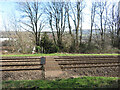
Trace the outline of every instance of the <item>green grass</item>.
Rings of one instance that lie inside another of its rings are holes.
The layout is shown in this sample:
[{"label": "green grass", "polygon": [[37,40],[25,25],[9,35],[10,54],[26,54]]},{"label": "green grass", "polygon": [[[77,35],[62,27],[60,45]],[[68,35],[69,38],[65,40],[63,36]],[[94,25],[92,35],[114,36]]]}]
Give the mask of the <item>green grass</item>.
[{"label": "green grass", "polygon": [[65,53],[67,54],[63,53],[54,53],[50,54],[21,54],[11,55],[13,54],[7,55],[0,55],[4,57],[15,56],[17,57],[22,56],[96,56],[109,55],[114,55],[115,56],[120,55],[120,54],[71,54]]},{"label": "green grass", "polygon": [[[79,88],[118,88],[118,82],[120,79],[120,78],[114,77],[80,77],[78,78],[70,79],[66,79],[50,80],[25,80],[17,81],[19,80],[15,81],[2,81],[2,88],[59,88],[56,90],[63,88],[72,88],[70,89]],[[120,82],[119,83],[120,85]]]}]

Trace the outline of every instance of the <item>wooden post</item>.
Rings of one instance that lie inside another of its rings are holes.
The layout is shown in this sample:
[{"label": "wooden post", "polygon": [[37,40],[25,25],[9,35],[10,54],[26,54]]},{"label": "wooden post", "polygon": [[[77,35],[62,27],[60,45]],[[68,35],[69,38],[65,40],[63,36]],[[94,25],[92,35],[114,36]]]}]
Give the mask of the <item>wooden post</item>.
[{"label": "wooden post", "polygon": [[42,70],[42,79],[45,80],[45,65],[44,67],[46,60],[46,58],[45,57],[41,57],[41,61],[42,67],[41,66]]}]

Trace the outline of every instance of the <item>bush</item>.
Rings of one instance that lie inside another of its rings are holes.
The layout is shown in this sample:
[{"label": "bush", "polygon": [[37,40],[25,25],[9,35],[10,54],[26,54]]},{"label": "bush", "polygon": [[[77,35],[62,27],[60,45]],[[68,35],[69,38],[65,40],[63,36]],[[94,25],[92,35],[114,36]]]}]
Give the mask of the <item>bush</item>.
[{"label": "bush", "polygon": [[79,45],[79,52],[82,53],[86,53],[88,49],[87,48],[87,44],[85,43],[83,43]]},{"label": "bush", "polygon": [[38,51],[39,53],[41,51],[41,47],[40,46],[36,46],[36,48]]},{"label": "bush", "polygon": [[13,46],[13,40],[6,40],[2,42],[2,46]]},{"label": "bush", "polygon": [[51,48],[52,49],[51,52],[52,53],[58,52],[59,51],[59,47],[53,44]]},{"label": "bush", "polygon": [[95,51],[99,49],[96,45],[91,43],[92,44],[85,43],[81,43],[83,44],[79,45],[79,52],[82,53],[95,53]]},{"label": "bush", "polygon": [[43,47],[43,53],[54,53],[59,51],[59,47],[56,46],[52,41],[53,40],[50,40],[46,32],[45,32],[42,37],[41,39],[41,43],[40,46]]},{"label": "bush", "polygon": [[70,46],[69,49],[70,54],[71,53],[75,52],[75,42],[73,41]]}]

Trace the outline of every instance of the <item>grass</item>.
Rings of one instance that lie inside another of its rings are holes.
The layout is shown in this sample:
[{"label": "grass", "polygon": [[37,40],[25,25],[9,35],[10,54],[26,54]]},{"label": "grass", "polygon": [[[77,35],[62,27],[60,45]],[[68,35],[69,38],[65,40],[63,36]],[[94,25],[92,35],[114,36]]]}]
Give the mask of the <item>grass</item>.
[{"label": "grass", "polygon": [[82,77],[70,79],[69,77],[69,79],[65,79],[51,80],[23,80],[17,81],[19,80],[15,81],[2,81],[2,88],[38,88],[36,89],[43,88],[59,88],[56,90],[64,88],[72,88],[70,89],[79,88],[118,88],[118,80],[120,85],[120,78],[114,77],[90,77],[86,76],[88,77]]},{"label": "grass", "polygon": [[10,54],[6,55],[2,55],[0,56],[4,57],[17,56],[15,57],[23,56],[96,56],[109,55],[114,55],[115,56],[120,55],[120,54],[76,54],[62,53],[57,53],[47,54],[43,54],[39,53],[41,54],[19,54],[11,55],[13,54],[8,55]]}]

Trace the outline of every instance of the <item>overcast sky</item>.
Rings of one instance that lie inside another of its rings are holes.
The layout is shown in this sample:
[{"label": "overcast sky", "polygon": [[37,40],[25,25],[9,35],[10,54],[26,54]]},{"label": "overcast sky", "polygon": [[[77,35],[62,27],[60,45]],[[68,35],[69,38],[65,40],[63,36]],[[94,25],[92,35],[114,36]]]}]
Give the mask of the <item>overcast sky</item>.
[{"label": "overcast sky", "polygon": [[[24,1],[26,0],[0,0],[0,31],[3,30],[4,30],[4,25],[2,24],[8,21],[6,20],[10,20],[9,19],[13,12],[14,14],[15,12],[16,16],[19,16],[19,13],[17,9],[18,8],[16,2]],[[86,4],[86,7],[84,11],[86,14],[84,17],[86,18],[83,18],[84,22],[83,23],[83,29],[89,29],[90,27],[90,23],[89,25],[90,19],[90,15],[89,17],[90,13],[90,9],[91,1],[101,1],[99,0],[85,0]],[[119,0],[106,0],[110,2],[110,1],[113,2],[119,2]],[[46,0],[39,0],[42,1],[48,1]],[[75,1],[77,0],[73,0],[71,1]],[[65,0],[68,1],[70,0]]]}]

